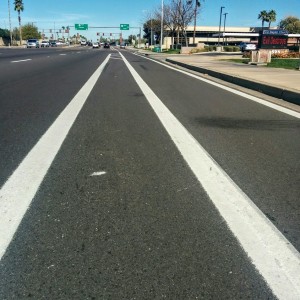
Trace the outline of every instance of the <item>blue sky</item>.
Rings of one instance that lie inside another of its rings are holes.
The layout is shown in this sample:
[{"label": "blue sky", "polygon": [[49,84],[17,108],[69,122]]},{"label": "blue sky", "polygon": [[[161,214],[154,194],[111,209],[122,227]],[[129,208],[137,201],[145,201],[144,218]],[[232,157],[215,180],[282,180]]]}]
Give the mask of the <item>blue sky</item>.
[{"label": "blue sky", "polygon": [[[100,0],[23,0],[24,6],[24,10],[21,15],[22,19],[22,24],[33,23],[41,30],[58,29],[64,26],[74,26],[75,23],[85,23],[90,26],[106,26],[117,27],[121,24],[128,24],[132,27],[140,27],[145,19],[148,13],[161,5],[161,0],[110,0],[108,1]],[[224,12],[228,13],[226,22],[226,26],[260,26],[261,22],[257,18],[260,11],[274,9],[277,14],[277,20],[274,25],[276,25],[280,20],[289,15],[293,15],[300,18],[300,0],[217,0],[206,0],[202,2],[200,14],[198,20],[197,25],[212,26],[218,26],[219,22],[220,7],[225,6]],[[8,15],[8,0],[0,0],[0,28],[9,28]],[[105,33],[118,33],[119,29],[91,29],[86,32],[78,32],[95,41],[97,37],[96,32]],[[13,4],[14,0],[10,0],[12,27],[18,26],[17,14],[14,10]],[[139,29],[132,29],[122,32],[125,37],[129,34],[137,34]],[[72,27],[71,34],[77,33]],[[170,0],[164,0],[166,4]]]}]

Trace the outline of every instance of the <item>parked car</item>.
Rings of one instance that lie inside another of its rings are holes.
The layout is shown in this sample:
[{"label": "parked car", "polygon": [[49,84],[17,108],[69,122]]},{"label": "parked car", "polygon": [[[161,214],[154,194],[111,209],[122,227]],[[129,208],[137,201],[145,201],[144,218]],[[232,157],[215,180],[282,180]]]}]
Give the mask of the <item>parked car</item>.
[{"label": "parked car", "polygon": [[99,48],[99,43],[97,42],[93,42],[92,44],[92,48]]},{"label": "parked car", "polygon": [[110,44],[106,42],[104,45],[104,48],[110,48]]},{"label": "parked car", "polygon": [[50,45],[49,41],[47,41],[43,40],[40,45],[42,47],[49,47]]},{"label": "parked car", "polygon": [[39,43],[38,39],[28,39],[27,42],[27,48],[39,48],[40,46],[39,47]]},{"label": "parked car", "polygon": [[256,48],[256,44],[249,43],[243,42],[239,44],[240,50],[240,51],[244,52],[245,51],[256,50],[257,46]]}]

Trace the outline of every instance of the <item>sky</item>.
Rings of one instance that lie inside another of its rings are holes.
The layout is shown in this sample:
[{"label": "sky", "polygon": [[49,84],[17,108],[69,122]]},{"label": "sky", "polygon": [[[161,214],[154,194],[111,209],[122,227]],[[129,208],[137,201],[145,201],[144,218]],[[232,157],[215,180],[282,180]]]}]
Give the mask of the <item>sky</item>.
[{"label": "sky", "polygon": [[[51,29],[56,32],[63,26],[71,26],[71,35],[79,33],[94,41],[97,39],[97,31],[101,35],[110,36],[110,32],[113,36],[119,35],[120,31],[119,28],[120,24],[129,24],[130,29],[122,32],[124,38],[131,34],[135,35],[139,33],[139,29],[147,18],[157,7],[161,7],[162,1],[167,4],[170,0],[71,0],[23,0],[24,10],[21,14],[22,24],[31,23],[38,27],[39,31],[47,33]],[[221,6],[224,6],[223,13],[227,13],[226,26],[250,27],[261,26],[261,21],[256,18],[261,10],[275,10],[277,14],[277,21],[273,25],[277,25],[279,21],[289,15],[292,15],[300,18],[300,0],[211,0],[202,0],[200,13],[197,22],[198,26],[219,26],[220,10]],[[17,13],[14,9],[13,0],[0,0],[0,28],[9,30],[8,1],[10,1],[10,9],[12,28],[18,27],[18,17]],[[86,31],[75,31],[74,24],[88,24],[90,30]],[[90,27],[118,27],[116,28],[100,28],[96,29]]]}]

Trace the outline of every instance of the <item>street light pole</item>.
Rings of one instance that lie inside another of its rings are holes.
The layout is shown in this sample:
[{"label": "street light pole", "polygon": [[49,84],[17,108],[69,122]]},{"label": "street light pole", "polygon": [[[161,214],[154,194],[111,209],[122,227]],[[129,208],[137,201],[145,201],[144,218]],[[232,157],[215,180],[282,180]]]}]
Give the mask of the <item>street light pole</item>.
[{"label": "street light pole", "polygon": [[162,0],[161,15],[161,30],[160,45],[160,52],[162,52],[163,34],[163,18],[164,10],[163,6],[164,4],[163,0]]},{"label": "street light pole", "polygon": [[218,44],[219,47],[220,43],[220,34],[221,26],[222,14],[223,8],[226,8],[223,6],[221,6],[220,13],[219,29]]},{"label": "street light pole", "polygon": [[151,15],[151,33],[150,44],[152,47],[153,41],[153,31],[152,26],[153,28],[152,23],[152,13]]},{"label": "street light pole", "polygon": [[10,35],[10,46],[12,46],[12,34],[11,21],[10,6],[10,0],[8,0],[8,9],[9,21]]},{"label": "street light pole", "polygon": [[228,13],[224,13],[223,16],[224,14],[224,21],[223,34],[223,47],[224,45],[224,37],[225,31],[226,21],[226,17]]}]

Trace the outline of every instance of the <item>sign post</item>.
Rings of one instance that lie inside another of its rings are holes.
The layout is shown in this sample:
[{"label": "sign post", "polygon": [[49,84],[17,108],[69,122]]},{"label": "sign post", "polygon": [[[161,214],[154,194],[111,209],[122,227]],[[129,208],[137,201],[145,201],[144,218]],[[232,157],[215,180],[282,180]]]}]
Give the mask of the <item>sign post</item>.
[{"label": "sign post", "polygon": [[284,51],[286,51],[287,47],[288,33],[286,30],[280,29],[273,30],[268,29],[270,30],[264,30],[260,32],[260,34],[258,44],[258,48],[260,48],[256,51],[251,51],[251,57],[250,64],[266,64],[271,62],[271,56],[273,51],[279,52]]},{"label": "sign post", "polygon": [[263,30],[260,35],[259,40],[258,48],[263,49],[286,49],[287,47],[288,33],[286,30]]}]

